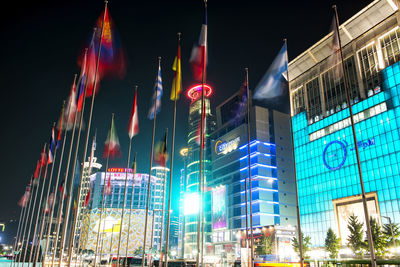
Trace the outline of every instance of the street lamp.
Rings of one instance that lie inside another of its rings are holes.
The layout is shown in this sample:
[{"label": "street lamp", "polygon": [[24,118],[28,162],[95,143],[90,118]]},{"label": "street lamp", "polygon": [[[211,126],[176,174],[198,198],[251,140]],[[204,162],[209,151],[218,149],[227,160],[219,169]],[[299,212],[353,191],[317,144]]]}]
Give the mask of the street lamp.
[{"label": "street lamp", "polygon": [[391,219],[390,217],[381,215],[381,217],[388,219],[390,227],[392,238],[393,246],[394,250],[396,248],[396,244],[395,242],[393,230],[392,226]]}]

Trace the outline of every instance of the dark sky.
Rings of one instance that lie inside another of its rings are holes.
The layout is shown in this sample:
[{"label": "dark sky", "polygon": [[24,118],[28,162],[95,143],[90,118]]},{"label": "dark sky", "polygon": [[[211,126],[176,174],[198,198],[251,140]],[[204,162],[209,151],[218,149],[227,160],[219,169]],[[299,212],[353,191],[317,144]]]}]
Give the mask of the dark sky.
[{"label": "dark sky", "polygon": [[[20,216],[17,204],[33,171],[44,142],[48,142],[52,124],[58,117],[62,101],[68,96],[74,73],[80,73],[77,63],[77,58],[103,8],[102,0],[90,0],[82,1],[70,0],[66,1],[8,1],[13,6],[2,9],[1,24],[1,85],[3,94],[1,107],[2,123],[1,137],[2,141],[0,203],[2,203],[0,221]],[[138,85],[138,99],[140,134],[133,139],[133,151],[138,152],[138,171],[148,173],[152,123],[146,118],[157,70],[157,57],[162,56],[164,96],[155,139],[160,139],[166,127],[172,128],[172,102],[168,100],[171,88],[172,76],[171,68],[176,51],[176,32],[182,32],[182,49],[183,83],[185,90],[193,83],[188,61],[193,43],[197,41],[203,17],[202,0],[162,0],[134,1],[110,0],[109,9],[127,54],[127,73],[124,79],[106,79],[101,82],[100,90],[96,98],[92,126],[98,130],[98,149],[96,154],[103,164],[101,156],[110,122],[111,112],[115,112],[116,126],[122,149],[123,156],[110,162],[111,167],[125,167],[128,147],[127,125],[132,102],[134,85]],[[288,38],[289,60],[294,58],[328,33],[332,19],[332,4],[337,4],[341,22],[348,19],[371,1],[270,1],[250,0],[244,1],[220,0],[208,0],[209,50],[208,82],[214,89],[212,103],[214,107],[240,88],[244,75],[244,67],[249,67],[249,88],[254,88],[282,46],[282,38]],[[187,118],[189,101],[184,95],[178,103],[176,145],[177,151],[185,145],[187,133]],[[177,155],[174,184],[178,185],[178,171],[182,166],[182,160]]]}]

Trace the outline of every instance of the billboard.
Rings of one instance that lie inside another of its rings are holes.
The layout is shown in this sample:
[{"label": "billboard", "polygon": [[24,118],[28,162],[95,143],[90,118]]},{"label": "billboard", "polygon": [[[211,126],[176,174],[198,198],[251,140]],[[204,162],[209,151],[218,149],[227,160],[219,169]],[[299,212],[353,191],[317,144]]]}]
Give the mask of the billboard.
[{"label": "billboard", "polygon": [[226,215],[226,186],[219,186],[217,187],[212,189],[212,228],[215,229],[227,228]]}]

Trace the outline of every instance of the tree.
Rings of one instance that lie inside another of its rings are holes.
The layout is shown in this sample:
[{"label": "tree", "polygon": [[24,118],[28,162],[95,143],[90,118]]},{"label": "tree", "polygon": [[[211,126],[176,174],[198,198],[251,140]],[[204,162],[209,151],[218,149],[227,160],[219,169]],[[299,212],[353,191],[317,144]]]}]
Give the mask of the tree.
[{"label": "tree", "polygon": [[[382,231],[381,227],[378,223],[377,220],[371,217],[370,219],[370,223],[372,236],[375,252],[376,256],[381,256],[385,255],[387,247],[387,244],[385,236]],[[368,240],[366,239],[365,241],[367,245]]]},{"label": "tree", "polygon": [[327,234],[327,236],[325,240],[325,245],[326,249],[330,254],[330,258],[336,259],[338,257],[340,246],[340,240],[331,228],[329,228]]},{"label": "tree", "polygon": [[[384,235],[387,242],[388,247],[392,247],[395,242],[395,244],[396,246],[400,246],[400,226],[397,224],[393,224],[393,223],[391,224],[384,224],[383,227],[382,231]],[[392,229],[393,231],[393,236],[392,234]],[[393,237],[394,237],[394,242],[393,241]]]},{"label": "tree", "polygon": [[[305,236],[304,238],[303,234],[301,234],[303,242],[302,243],[303,258],[308,258],[310,257],[306,254],[310,251],[311,243],[311,237],[309,236]],[[300,258],[300,248],[298,240],[296,237],[293,237],[291,241],[292,241],[292,246],[295,252],[298,253],[298,254]]]},{"label": "tree", "polygon": [[259,255],[271,255],[272,253],[274,238],[273,240],[273,235],[269,233],[265,234],[267,235],[262,235],[259,240],[259,241],[255,250],[258,256]]},{"label": "tree", "polygon": [[362,229],[363,227],[363,223],[358,221],[358,218],[353,213],[349,218],[347,227],[350,233],[348,237],[347,238],[349,248],[353,251],[354,254],[360,257],[362,254],[364,245],[363,242],[363,233]]}]

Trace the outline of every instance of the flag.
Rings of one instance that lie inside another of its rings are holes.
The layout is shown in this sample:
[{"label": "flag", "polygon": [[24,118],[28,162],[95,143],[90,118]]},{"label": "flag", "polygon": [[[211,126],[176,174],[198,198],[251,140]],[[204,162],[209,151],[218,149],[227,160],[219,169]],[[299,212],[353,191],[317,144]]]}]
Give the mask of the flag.
[{"label": "flag", "polygon": [[65,108],[64,104],[63,104],[60,117],[58,122],[58,126],[57,143],[57,147],[58,149],[61,140],[63,127],[64,114]]},{"label": "flag", "polygon": [[91,196],[91,190],[89,187],[89,189],[86,196],[84,206],[87,207]]},{"label": "flag", "polygon": [[[125,65],[125,54],[123,49],[116,29],[107,8],[106,8],[96,21],[96,28],[90,46],[87,61],[88,67],[86,72],[88,81],[86,92],[86,97],[92,96],[93,91],[98,92],[98,84],[101,79],[106,76],[116,76],[122,78],[125,74],[126,70]],[[93,90],[94,80],[97,63],[97,57],[99,53],[99,45],[101,41],[101,46],[98,70],[96,77],[96,89]],[[103,18],[104,20],[104,25],[103,32],[101,35],[101,31],[103,24]],[[81,63],[83,66],[83,60]]]},{"label": "flag", "polygon": [[173,69],[174,73],[174,75],[172,87],[170,99],[173,101],[176,99],[177,101],[179,98],[180,94],[182,90],[182,82],[181,63],[181,51],[180,44],[178,44],[178,49],[177,54],[174,61],[172,69]]},{"label": "flag", "polygon": [[18,203],[18,205],[22,207],[26,207],[26,205],[30,197],[31,192],[29,191],[31,191],[31,187],[29,186],[28,185],[24,194],[21,198]]},{"label": "flag", "polygon": [[134,102],[132,107],[129,124],[128,127],[128,132],[129,138],[132,138],[139,133],[138,115],[137,104],[137,90],[135,90]]},{"label": "flag", "polygon": [[112,193],[111,178],[111,176],[109,176],[107,182],[107,183],[104,187],[104,194],[107,195],[111,195]]},{"label": "flag", "polygon": [[156,146],[155,150],[155,154],[154,158],[155,162],[159,164],[161,166],[165,167],[168,159],[167,144],[167,133],[165,133],[163,138]]},{"label": "flag", "polygon": [[238,95],[239,99],[238,105],[234,113],[235,114],[234,121],[235,124],[238,125],[241,123],[241,119],[244,113],[245,114],[246,113],[247,103],[247,92],[248,88],[247,75],[246,75],[245,79],[241,88]]},{"label": "flag", "polygon": [[66,198],[65,190],[64,186],[65,188],[65,178],[64,178],[61,183],[59,187],[60,197],[60,198],[64,197],[62,198]]},{"label": "flag", "polygon": [[109,156],[113,157],[112,158],[120,155],[120,146],[118,138],[116,131],[114,122],[114,118],[112,118],[110,131],[109,131],[107,139],[105,143],[105,147],[103,155],[104,158],[107,158]]},{"label": "flag", "polygon": [[78,82],[79,89],[77,97],[77,112],[81,112],[82,110],[84,98],[84,91],[87,79],[87,73],[86,75],[87,69],[86,71],[87,61],[87,51],[85,51],[83,58],[81,67],[81,71],[80,76]]},{"label": "flag", "polygon": [[135,160],[133,160],[131,168],[132,168],[132,173],[135,174],[136,174],[137,168],[136,157],[136,153],[134,159]]},{"label": "flag", "polygon": [[204,80],[206,76],[206,73],[203,73],[207,64],[207,8],[205,8],[204,21],[202,25],[200,34],[198,44],[194,45],[191,55],[190,60],[191,65],[194,78],[197,81],[202,81],[204,74]]},{"label": "flag", "polygon": [[288,67],[287,48],[285,43],[281,49],[266,73],[258,84],[255,89],[254,97],[252,98],[259,100],[266,99],[270,99],[282,95],[287,88],[287,77]]},{"label": "flag", "polygon": [[340,60],[340,47],[339,38],[338,27],[336,22],[336,18],[334,15],[331,26],[331,30],[333,33],[332,37],[332,41],[330,45],[331,53],[332,55],[329,57],[328,62],[328,68],[334,67],[334,71],[333,73],[334,77],[334,81],[338,81],[341,77],[341,67],[339,66]]},{"label": "flag", "polygon": [[70,95],[67,104],[67,111],[65,114],[65,119],[64,117],[65,123],[65,129],[67,130],[71,130],[73,126],[76,110],[77,109],[76,104],[76,99],[77,95],[76,93],[76,89],[75,78],[74,81],[72,85]]},{"label": "flag", "polygon": [[80,167],[79,160],[77,160],[74,175],[75,176],[74,179],[74,186],[77,187],[79,186],[80,178]]},{"label": "flag", "polygon": [[50,213],[50,209],[51,209],[54,203],[54,193],[51,193],[46,204],[46,206],[45,213],[48,214]]},{"label": "flag", "polygon": [[157,115],[161,108],[161,99],[163,92],[162,80],[161,73],[161,67],[159,64],[157,79],[155,84],[155,88],[154,93],[152,99],[152,107],[150,108],[148,116],[150,120],[153,120],[156,113]]},{"label": "flag", "polygon": [[39,177],[40,167],[41,169],[40,160],[37,161],[37,162],[37,163],[33,176],[34,178],[38,178]]},{"label": "flag", "polygon": [[52,131],[52,132],[50,140],[50,144],[48,152],[48,159],[47,164],[49,164],[53,163],[55,150],[56,145],[55,140],[55,126],[53,126]]},{"label": "flag", "polygon": [[[39,160],[37,162],[36,168],[34,174],[34,178],[39,178],[41,170],[42,167],[46,165],[46,157],[45,146],[44,146]],[[36,183],[38,182],[34,180],[35,184]]]}]

